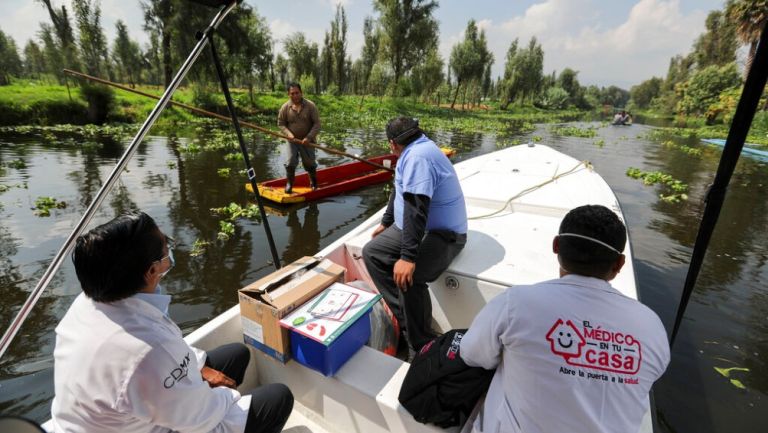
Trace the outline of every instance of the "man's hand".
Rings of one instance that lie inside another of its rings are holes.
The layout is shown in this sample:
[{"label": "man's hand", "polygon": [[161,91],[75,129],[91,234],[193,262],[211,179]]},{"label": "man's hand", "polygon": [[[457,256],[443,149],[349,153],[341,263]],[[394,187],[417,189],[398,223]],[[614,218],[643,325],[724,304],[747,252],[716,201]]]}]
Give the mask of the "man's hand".
[{"label": "man's hand", "polygon": [[381,224],[372,232],[372,238],[375,238],[385,230],[388,227]]},{"label": "man's hand", "polygon": [[407,261],[403,259],[399,259],[394,266],[393,277],[397,286],[401,291],[406,292],[413,283],[413,274],[415,270],[415,263]]},{"label": "man's hand", "polygon": [[227,376],[223,373],[219,371],[206,366],[201,369],[201,374],[204,381],[208,383],[211,388],[222,386],[228,387],[236,390],[237,385],[235,381]]},{"label": "man's hand", "polygon": [[303,145],[307,145],[309,143],[309,139],[305,137],[305,138],[300,141],[300,144]]}]

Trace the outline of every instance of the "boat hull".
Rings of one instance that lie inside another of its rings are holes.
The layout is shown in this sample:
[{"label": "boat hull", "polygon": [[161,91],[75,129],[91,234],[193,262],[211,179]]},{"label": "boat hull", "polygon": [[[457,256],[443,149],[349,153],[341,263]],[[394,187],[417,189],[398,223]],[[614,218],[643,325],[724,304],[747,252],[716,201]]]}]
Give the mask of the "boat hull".
[{"label": "boat hull", "polygon": [[[288,180],[284,177],[258,183],[259,192],[261,196],[273,202],[281,204],[292,204],[316,200],[341,194],[368,186],[391,181],[395,172],[383,169],[379,169],[360,160],[317,170],[317,177],[318,187],[315,191],[310,188],[309,176],[306,172],[295,175],[292,193],[285,193],[285,186]],[[389,154],[366,159],[368,161],[380,165],[395,167],[398,157],[393,154]],[[444,154],[450,158],[455,152],[453,149],[441,148]],[[254,192],[251,184],[246,184],[246,189],[250,192]]]}]

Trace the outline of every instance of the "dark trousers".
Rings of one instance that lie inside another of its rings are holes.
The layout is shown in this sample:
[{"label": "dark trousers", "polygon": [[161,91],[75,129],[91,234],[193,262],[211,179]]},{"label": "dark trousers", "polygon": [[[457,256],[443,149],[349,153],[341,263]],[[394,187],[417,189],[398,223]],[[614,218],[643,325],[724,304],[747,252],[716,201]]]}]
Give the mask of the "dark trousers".
[{"label": "dark trousers", "polygon": [[[293,396],[288,387],[282,384],[268,384],[258,388],[251,393],[251,403],[244,433],[280,433],[293,409]],[[250,359],[250,351],[243,343],[234,343],[221,346],[207,353],[206,366],[220,371],[237,382],[238,386],[242,383],[246,368]]]},{"label": "dark trousers", "polygon": [[413,284],[406,292],[402,292],[395,284],[393,276],[394,265],[400,259],[402,231],[393,224],[365,245],[363,249],[363,256],[366,267],[376,286],[398,321],[411,349],[416,351],[424,344],[434,337],[431,327],[432,309],[427,283],[436,280],[448,267],[453,260],[464,247],[467,235],[446,231],[431,231],[426,234],[420,245],[413,275]]},{"label": "dark trousers", "polygon": [[295,169],[297,167],[300,157],[303,166],[305,170],[310,171],[316,168],[316,155],[315,148],[294,143],[288,142],[289,154],[289,159],[285,166],[287,168],[291,168]]}]

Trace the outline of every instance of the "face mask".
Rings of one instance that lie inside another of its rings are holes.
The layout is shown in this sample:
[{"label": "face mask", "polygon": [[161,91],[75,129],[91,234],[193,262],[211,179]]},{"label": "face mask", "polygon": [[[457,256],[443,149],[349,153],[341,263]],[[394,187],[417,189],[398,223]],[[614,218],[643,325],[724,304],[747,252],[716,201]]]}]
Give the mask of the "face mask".
[{"label": "face mask", "polygon": [[169,265],[168,269],[160,274],[161,279],[166,276],[175,265],[175,260],[173,255],[173,251],[172,247],[169,246],[168,254],[167,256],[169,260]]}]

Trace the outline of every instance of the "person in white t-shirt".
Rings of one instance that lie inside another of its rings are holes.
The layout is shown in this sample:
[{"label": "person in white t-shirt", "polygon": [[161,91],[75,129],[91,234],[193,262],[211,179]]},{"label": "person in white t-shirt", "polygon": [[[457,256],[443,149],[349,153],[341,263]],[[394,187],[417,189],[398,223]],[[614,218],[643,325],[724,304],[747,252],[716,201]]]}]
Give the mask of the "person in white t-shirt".
[{"label": "person in white t-shirt", "polygon": [[225,433],[280,432],[292,410],[294,397],[284,384],[270,384],[254,390],[251,395],[241,395],[235,388],[242,382],[250,357],[249,349],[240,343],[225,345],[207,353],[189,346],[184,340],[180,329],[167,315],[170,296],[162,294],[159,283],[175,264],[172,251],[173,241],[160,231],[151,217],[140,211],[120,216],[78,238],[72,257],[83,292],[75,300],[56,329],[54,376],[55,397],[51,407],[54,432],[106,432],[155,433],[177,431],[187,433]]},{"label": "person in white t-shirt", "polygon": [[478,314],[461,342],[460,355],[468,365],[496,370],[480,415],[473,426],[475,432],[576,433],[636,433],[648,408],[648,394],[652,385],[664,372],[670,360],[669,347],[664,327],[656,314],[641,303],[622,294],[610,285],[625,263],[624,249],[627,237],[624,225],[616,214],[603,206],[589,205],[573,209],[564,218],[551,246],[560,264],[560,278],[532,285],[511,287],[490,301]]}]

